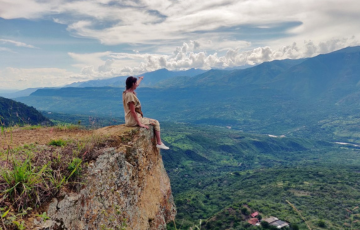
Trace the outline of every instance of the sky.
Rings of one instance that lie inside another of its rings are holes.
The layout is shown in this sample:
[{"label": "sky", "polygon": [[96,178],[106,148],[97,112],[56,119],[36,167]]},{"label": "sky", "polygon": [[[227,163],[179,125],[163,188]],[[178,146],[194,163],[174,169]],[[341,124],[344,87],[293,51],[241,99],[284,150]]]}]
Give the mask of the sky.
[{"label": "sky", "polygon": [[209,69],[231,68],[259,64],[267,61],[311,57],[347,47],[360,45],[360,5],[357,0],[205,0],[198,1],[180,0],[10,0],[0,0],[0,89],[22,89],[36,87],[58,87],[75,82],[123,76],[135,75],[164,68],[171,70],[184,70],[192,68]]}]

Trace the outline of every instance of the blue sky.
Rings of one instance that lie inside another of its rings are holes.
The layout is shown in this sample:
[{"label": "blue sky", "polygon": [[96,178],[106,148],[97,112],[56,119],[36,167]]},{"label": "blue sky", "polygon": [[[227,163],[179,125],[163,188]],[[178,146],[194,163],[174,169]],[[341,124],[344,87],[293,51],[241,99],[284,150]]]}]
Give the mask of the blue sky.
[{"label": "blue sky", "polygon": [[349,46],[360,45],[360,4],[355,0],[275,0],[211,0],[196,2],[188,0],[138,0],[134,1],[124,0],[88,0],[84,1],[74,0],[0,0],[0,89],[22,89],[32,87],[60,86],[74,82],[138,74],[162,68],[173,70],[182,70],[192,68],[212,69],[251,65],[278,59],[311,57],[319,54],[326,53]]}]

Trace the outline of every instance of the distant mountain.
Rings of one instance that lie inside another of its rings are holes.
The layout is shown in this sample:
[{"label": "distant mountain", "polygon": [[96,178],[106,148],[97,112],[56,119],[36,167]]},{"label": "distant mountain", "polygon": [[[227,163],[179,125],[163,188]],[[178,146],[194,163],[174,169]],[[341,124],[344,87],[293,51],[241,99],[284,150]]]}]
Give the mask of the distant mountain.
[{"label": "distant mountain", "polygon": [[[148,87],[153,86],[162,81],[173,77],[180,76],[188,76],[190,77],[206,72],[205,70],[197,69],[191,69],[184,71],[170,71],[166,69],[160,69],[155,71],[146,73],[137,76],[144,76],[144,80],[142,82],[142,86],[146,86]],[[64,86],[67,87],[122,87],[122,89],[125,85],[125,81],[128,76],[119,76],[121,77],[108,78],[110,79],[92,80],[90,81],[73,83],[69,85]]]},{"label": "distant mountain", "polygon": [[26,105],[25,104],[1,97],[0,98],[0,125],[3,126],[9,126],[17,124],[20,125],[29,124],[33,125],[38,124],[50,124],[52,123],[39,112],[34,108]]},{"label": "distant mountain", "polygon": [[310,59],[306,60],[298,65],[293,66],[277,76],[272,84],[273,87],[281,90],[295,96],[300,96],[306,99],[326,101],[330,103],[335,103],[340,101],[354,93],[359,92],[360,82],[360,47],[350,47],[332,53],[320,55]]},{"label": "distant mountain", "polygon": [[[304,135],[324,135],[323,130],[333,130],[327,134],[343,140],[356,140],[352,138],[358,130],[355,126],[348,128],[349,132],[345,134],[335,128],[336,124],[345,119],[353,121],[360,112],[360,47],[350,47],[335,52],[301,60],[282,60],[263,63],[251,68],[239,70],[211,70],[195,76],[170,77],[157,83],[158,88],[140,87],[137,91],[143,106],[143,110],[146,116],[157,118],[163,121],[173,121],[226,126],[250,132],[293,135],[300,133]],[[86,88],[41,89],[26,97],[17,99],[42,110],[71,113],[113,116],[123,116],[123,109],[121,103],[121,95],[122,89],[107,87]],[[360,117],[356,122],[360,127]],[[323,122],[327,122],[328,126],[322,126]],[[346,136],[350,139],[341,139]]]},{"label": "distant mountain", "polygon": [[19,90],[13,89],[0,89],[0,96],[1,94],[12,93],[16,92]]},{"label": "distant mountain", "polygon": [[112,78],[97,80],[93,80],[82,82],[77,82],[67,85],[63,86],[63,88],[70,87],[108,87],[112,86],[115,87],[119,87],[125,83],[126,77],[124,76],[121,76]]},{"label": "distant mountain", "polygon": [[285,60],[277,60],[270,62],[266,62],[250,68],[229,70],[213,69],[198,75],[195,77],[183,77],[171,78],[160,82],[157,86],[167,87],[165,86],[174,87],[192,87],[227,86],[243,85],[256,84],[266,84],[272,81],[275,77],[289,69],[291,67],[300,64],[307,59],[299,59],[293,60],[287,59]]},{"label": "distant mountain", "polygon": [[14,99],[12,98],[23,97],[29,96],[32,93],[41,88],[27,88],[29,89],[19,90],[14,90],[6,92],[7,91],[1,92],[0,91],[0,96],[7,98]]}]

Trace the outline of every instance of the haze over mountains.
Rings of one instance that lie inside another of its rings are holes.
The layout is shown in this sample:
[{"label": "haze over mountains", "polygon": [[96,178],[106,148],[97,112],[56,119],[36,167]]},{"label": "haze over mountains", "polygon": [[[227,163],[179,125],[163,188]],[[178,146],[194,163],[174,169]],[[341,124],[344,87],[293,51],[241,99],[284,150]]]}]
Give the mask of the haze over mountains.
[{"label": "haze over mountains", "polygon": [[[187,70],[183,71],[170,71],[166,69],[161,69],[139,75],[140,76],[144,76],[145,78],[142,83],[142,86],[151,87],[156,85],[160,82],[171,79],[172,78],[177,77],[181,78],[181,76],[191,77],[203,73],[207,70],[196,69],[192,69]],[[105,79],[93,80],[82,82],[77,82],[61,87],[54,87],[56,88],[71,87],[121,87],[125,86],[125,81],[128,76],[118,76],[120,77],[109,78]],[[41,88],[28,88],[23,90],[0,90],[0,96],[8,98],[13,98],[24,97],[28,96],[32,93]],[[53,87],[49,87],[50,89],[54,89]]]},{"label": "haze over mountains", "polygon": [[[152,74],[144,75],[149,79],[147,84],[158,88],[141,87],[137,90],[146,116],[155,117],[162,121],[174,121],[227,126],[247,131],[290,135],[304,131],[304,127],[310,129],[327,119],[336,119],[340,116],[356,115],[359,111],[360,86],[360,47],[350,47],[345,49],[307,59],[293,60],[286,60],[267,62],[251,68],[238,70],[211,70],[195,76],[169,77],[172,73],[166,70],[160,70],[168,75],[164,77],[158,76],[155,81]],[[28,96],[16,99],[40,110],[69,113],[114,116],[123,116],[121,104],[121,94],[124,88],[104,87],[41,89]]]},{"label": "haze over mountains", "polygon": [[[184,71],[170,71],[166,69],[162,69],[150,72],[139,75],[140,76],[144,76],[144,80],[142,82],[142,86],[151,87],[164,80],[180,76],[188,76],[190,77],[206,72],[205,70],[197,69],[191,69]],[[129,76],[119,76],[121,77],[116,77],[107,79],[99,80],[94,80],[83,82],[73,83],[69,85],[65,86],[66,87],[123,87],[125,84],[126,78]]]}]

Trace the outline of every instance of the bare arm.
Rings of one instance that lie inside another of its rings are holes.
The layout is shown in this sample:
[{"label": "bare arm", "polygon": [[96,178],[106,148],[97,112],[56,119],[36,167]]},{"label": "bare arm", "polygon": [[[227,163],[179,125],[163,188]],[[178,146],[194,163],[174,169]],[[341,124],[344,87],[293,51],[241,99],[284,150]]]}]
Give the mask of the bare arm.
[{"label": "bare arm", "polygon": [[139,86],[144,77],[142,76],[140,76],[137,81],[136,83],[138,87]]},{"label": "bare arm", "polygon": [[149,127],[141,123],[135,111],[135,107],[134,102],[129,102],[129,107],[131,115],[133,116],[136,121],[138,125],[139,126],[144,128],[149,129]]}]

